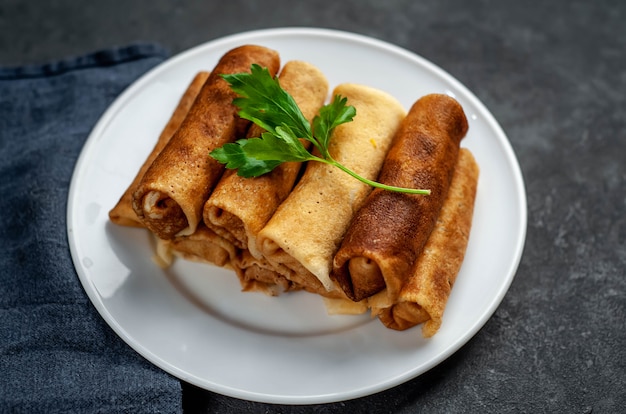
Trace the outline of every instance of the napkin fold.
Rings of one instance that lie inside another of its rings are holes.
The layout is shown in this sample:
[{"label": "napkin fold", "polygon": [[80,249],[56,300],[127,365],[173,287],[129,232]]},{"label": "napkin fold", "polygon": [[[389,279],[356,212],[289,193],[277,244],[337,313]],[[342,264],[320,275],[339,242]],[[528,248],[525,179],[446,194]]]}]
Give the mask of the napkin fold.
[{"label": "napkin fold", "polygon": [[164,49],[154,44],[135,44],[41,65],[0,68],[0,257],[0,412],[65,412],[88,413],[96,412],[169,413],[182,412],[182,395],[180,381],[147,362],[120,339],[101,318],[81,287],[70,256],[66,226],[66,209],[69,184],[75,163],[86,138],[103,112],[128,85],[168,56]]}]

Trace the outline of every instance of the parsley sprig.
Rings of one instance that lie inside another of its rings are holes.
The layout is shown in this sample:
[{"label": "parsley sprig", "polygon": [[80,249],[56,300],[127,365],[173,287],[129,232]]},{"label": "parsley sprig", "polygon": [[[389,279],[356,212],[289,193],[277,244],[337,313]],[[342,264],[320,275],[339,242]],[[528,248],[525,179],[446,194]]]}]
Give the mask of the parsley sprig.
[{"label": "parsley sprig", "polygon": [[[233,102],[239,109],[239,116],[252,122],[265,130],[260,137],[236,140],[212,151],[209,155],[230,169],[237,169],[238,175],[245,177],[256,177],[271,171],[283,162],[295,162],[316,161],[335,166],[355,178],[371,186],[388,190],[416,194],[430,194],[430,190],[404,188],[392,186],[376,182],[363,177],[333,159],[328,150],[329,143],[335,128],[340,125],[352,121],[357,112],[353,106],[346,105],[347,99],[338,95],[334,96],[333,101],[319,109],[319,114],[314,118],[312,126],[302,113],[292,96],[281,87],[277,78],[272,77],[266,68],[253,64],[250,73],[227,74],[221,75],[239,96]],[[305,148],[300,139],[308,140],[318,151],[320,156],[314,155]]]}]

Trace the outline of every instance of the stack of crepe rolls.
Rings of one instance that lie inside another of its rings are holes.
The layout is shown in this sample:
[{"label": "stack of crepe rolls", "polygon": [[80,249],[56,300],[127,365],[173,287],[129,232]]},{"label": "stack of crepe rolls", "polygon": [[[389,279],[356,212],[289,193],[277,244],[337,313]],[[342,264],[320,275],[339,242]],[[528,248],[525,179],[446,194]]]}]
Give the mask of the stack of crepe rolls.
[{"label": "stack of crepe rolls", "polygon": [[[344,297],[343,292],[337,289],[330,278],[333,257],[354,215],[373,188],[326,164],[310,162],[300,181],[259,234],[257,240],[258,246],[264,257],[280,274],[304,286],[307,290],[329,297]],[[357,114],[353,121],[336,127],[328,151],[334,159],[364,177],[372,180],[376,178],[398,128],[406,113],[401,104],[388,94],[373,88],[352,84],[343,84],[336,87],[332,94],[347,97],[347,103],[355,107]]]},{"label": "stack of crepe rolls", "polygon": [[[398,132],[393,146],[388,154],[378,179],[381,183],[411,188],[428,188],[432,191],[428,197],[378,190],[374,190],[354,218],[334,259],[332,277],[350,299],[357,301],[366,300],[373,316],[377,316],[389,328],[403,330],[424,322],[423,335],[430,338],[440,327],[444,308],[464,257],[471,225],[478,178],[478,166],[469,150],[460,148],[460,143],[468,128],[467,120],[461,106],[452,98],[445,95],[431,94],[421,98],[413,105]],[[350,307],[344,303],[336,306]]]},{"label": "stack of crepe rolls", "polygon": [[272,75],[278,72],[280,64],[278,52],[260,46],[246,45],[234,49],[226,53],[219,61],[206,81],[182,123],[175,133],[144,174],[132,197],[133,208],[139,219],[147,228],[160,238],[167,240],[179,235],[189,235],[194,233],[202,218],[202,209],[211,191],[223,173],[224,165],[207,156],[208,151],[235,140],[241,119],[237,115],[237,109],[232,102],[236,95],[225,80],[219,75],[239,73],[249,71],[253,63],[267,68]]},{"label": "stack of crepe rolls", "polygon": [[421,98],[413,105],[399,130],[394,144],[386,158],[378,179],[382,183],[400,187],[429,189],[432,193],[427,196],[387,191],[378,188],[370,194],[365,204],[354,217],[340,248],[336,253],[333,265],[333,278],[351,300],[360,301],[386,289],[390,302],[394,302],[407,277],[409,269],[420,254],[434,226],[446,196],[457,161],[461,140],[467,132],[468,124],[462,108],[458,102],[447,95],[432,94]]},{"label": "stack of crepe rolls", "polygon": [[[234,269],[244,291],[260,291],[270,295],[302,289],[323,296],[329,313],[363,313],[369,310],[388,328],[403,330],[424,322],[423,336],[432,336],[439,327],[447,299],[463,259],[471,225],[478,170],[470,151],[458,147],[468,127],[460,104],[446,95],[427,95],[416,102],[407,113],[398,100],[375,88],[347,83],[336,86],[332,94],[347,98],[347,103],[357,108],[354,120],[336,128],[328,149],[334,159],[366,178],[397,186],[431,189],[430,196],[401,194],[373,188],[324,163],[285,163],[266,175],[246,179],[218,164],[207,155],[210,151],[238,138],[259,136],[263,131],[253,124],[245,132],[232,104],[233,94],[226,90],[218,73],[246,72],[254,62],[276,73],[282,87],[292,95],[307,119],[311,120],[328,97],[328,81],[318,69],[305,62],[289,61],[279,70],[277,53],[261,47],[246,46],[227,53],[210,74],[199,73],[188,88],[150,155],[109,216],[115,224],[147,228],[156,237],[158,262],[166,267],[175,256]],[[225,58],[234,52],[238,58]]]},{"label": "stack of crepe rolls", "polygon": [[[256,246],[256,237],[291,191],[301,170],[301,163],[290,162],[281,164],[268,174],[252,179],[240,177],[234,170],[227,170],[224,174],[204,206],[203,215],[205,224],[240,249],[248,249],[255,258],[262,258]],[[326,100],[329,88],[327,79],[320,70],[308,63],[299,61],[289,61],[282,68],[278,79],[282,88],[292,96],[306,119],[311,121]],[[248,138],[260,136],[263,130],[254,124],[247,133]],[[311,142],[302,139],[303,144],[308,148]]]},{"label": "stack of crepe rolls", "polygon": [[[290,193],[303,167],[301,163],[283,163],[269,173],[255,178],[242,178],[232,170],[226,171],[205,203],[203,209],[202,236],[193,235],[174,238],[173,253],[180,255],[181,251],[188,252],[190,243],[199,249],[202,245],[196,242],[198,238],[205,237],[208,241],[205,245],[220,245],[222,253],[230,244],[228,265],[234,268],[244,291],[261,291],[274,296],[284,291],[301,289],[303,287],[287,279],[268,265],[259,252],[256,241],[258,234],[272,216],[278,207]],[[281,87],[290,93],[306,118],[312,120],[324,103],[328,94],[328,81],[321,71],[311,64],[300,61],[289,61],[282,68],[278,77]],[[196,259],[215,263],[210,247],[202,255],[196,255]],[[260,136],[264,130],[253,124],[246,135],[248,138]],[[303,139],[303,143],[307,148],[310,143]]]},{"label": "stack of crepe rolls", "polygon": [[430,235],[422,252],[408,273],[408,277],[401,289],[397,299],[392,304],[384,291],[367,300],[373,316],[377,316],[385,326],[398,330],[404,330],[423,323],[422,332],[425,337],[432,337],[441,326],[444,310],[453,285],[460,270],[468,242],[471,225],[479,172],[477,163],[469,150],[462,147],[446,199],[443,204],[432,233]]}]

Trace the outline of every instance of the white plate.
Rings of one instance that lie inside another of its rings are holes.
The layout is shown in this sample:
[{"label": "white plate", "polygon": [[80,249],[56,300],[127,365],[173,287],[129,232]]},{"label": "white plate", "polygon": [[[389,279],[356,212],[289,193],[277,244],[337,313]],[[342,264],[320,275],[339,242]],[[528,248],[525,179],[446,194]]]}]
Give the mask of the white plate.
[{"label": "white plate", "polygon": [[[73,260],[84,289],[103,318],[125,342],[154,364],[181,379],[208,390],[239,398],[270,403],[301,404],[333,402],[367,395],[398,385],[423,373],[454,353],[482,327],[502,300],[514,276],[523,248],[526,226],[526,203],[524,185],[518,164],[507,138],[490,113],[470,91],[441,69],[409,51],[367,37],[329,30],[291,28],[256,31],[227,37],[191,49],[159,65],[128,88],[102,116],[86,142],[75,169],[68,199],[68,234]],[[421,326],[404,332],[392,331],[365,316],[327,316],[321,299],[307,293],[296,293],[273,298],[254,293],[242,293],[236,277],[229,271],[179,260],[166,272],[151,262],[153,247],[146,231],[110,225],[107,214],[136,173],[192,76],[199,70],[210,70],[222,55],[231,48],[251,42],[279,50],[283,62],[294,59],[306,60],[320,68],[327,76],[332,87],[345,81],[365,84],[390,92],[407,108],[422,95],[435,92],[453,95],[464,107],[471,127],[463,145],[471,149],[481,168],[473,228],[465,260],[448,303],[442,327],[432,339],[422,339]]]}]

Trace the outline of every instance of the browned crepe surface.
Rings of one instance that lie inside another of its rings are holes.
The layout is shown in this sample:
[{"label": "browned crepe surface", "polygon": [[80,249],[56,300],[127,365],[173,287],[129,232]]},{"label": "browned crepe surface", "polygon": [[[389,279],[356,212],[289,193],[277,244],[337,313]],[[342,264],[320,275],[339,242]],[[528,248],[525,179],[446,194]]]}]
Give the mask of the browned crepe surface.
[{"label": "browned crepe surface", "polygon": [[177,235],[191,235],[201,221],[202,208],[215,184],[222,174],[224,166],[209,156],[210,151],[234,140],[240,121],[237,115],[237,109],[232,103],[236,95],[220,75],[245,72],[249,72],[251,65],[255,63],[267,68],[273,76],[278,70],[280,64],[278,54],[274,51],[260,46],[246,45],[231,50],[221,58],[209,77],[180,127],[146,172],[133,195],[133,207],[138,217],[145,226],[162,239],[170,239]]},{"label": "browned crepe surface", "polygon": [[467,247],[472,221],[479,173],[479,169],[470,151],[463,148],[460,153],[448,194],[434,228],[421,254],[410,271],[408,279],[401,290],[396,304],[382,309],[372,308],[373,314],[377,314],[382,322],[389,328],[403,330],[424,322],[423,330],[424,337],[430,337],[436,333],[441,325],[443,314],[453,285],[461,267]]},{"label": "browned crepe surface", "polygon": [[[218,183],[204,206],[203,218],[206,225],[240,248],[247,248],[256,257],[261,257],[255,243],[257,235],[292,189],[302,165],[302,163],[282,163],[268,174],[254,178],[244,178],[237,175],[235,171],[227,170]],[[310,121],[325,101],[328,91],[328,83],[324,75],[313,65],[299,61],[290,61],[285,64],[279,76],[279,82],[286,91],[291,94],[305,117]],[[262,130],[254,125],[249,137],[260,136]]]},{"label": "browned crepe surface", "polygon": [[[444,309],[467,247],[479,169],[468,150],[459,150],[459,143],[467,130],[467,121],[458,103],[445,95],[429,95],[416,102],[407,118],[417,117],[409,124],[404,110],[396,100],[381,91],[355,84],[340,85],[333,93],[348,97],[348,103],[358,108],[355,121],[338,128],[330,146],[330,152],[336,160],[365,177],[383,182],[398,186],[432,189],[431,205],[418,202],[425,196],[408,196],[370,188],[332,166],[310,162],[300,182],[293,190],[301,165],[294,163],[283,164],[272,173],[258,179],[244,179],[231,170],[223,175],[223,166],[208,156],[210,151],[241,136],[248,124],[237,117],[232,101],[234,94],[221,78],[200,72],[188,88],[150,155],[110,215],[117,224],[147,227],[158,239],[158,254],[163,256],[163,265],[168,265],[172,254],[189,260],[206,262],[235,270],[244,291],[259,291],[272,295],[303,289],[324,297],[328,307],[339,313],[363,313],[369,308],[388,328],[402,330],[424,322],[423,336],[431,336],[439,329]],[[293,94],[308,120],[320,108],[327,92],[327,81],[317,69],[302,62],[289,62],[280,75],[282,86]],[[214,73],[232,73],[248,71],[251,63],[257,63],[275,73],[279,65],[277,52],[257,46],[245,46],[228,51],[214,69]],[[359,245],[357,255],[346,259],[364,272],[356,283],[330,274],[337,249],[348,241]],[[381,265],[365,250],[381,241],[384,247],[380,256],[389,261]],[[366,228],[383,227],[365,236],[352,228],[356,223]],[[361,223],[358,213],[371,204],[376,205]],[[210,214],[207,199],[212,191],[216,201]],[[391,215],[404,224],[399,227],[385,221]],[[249,136],[258,136],[262,131],[253,126]],[[445,134],[452,144],[440,142]],[[404,263],[400,267],[393,261],[399,258]],[[398,239],[388,244],[392,234]],[[338,281],[342,289],[337,289],[333,281]],[[403,265],[408,274],[399,272]]]},{"label": "browned crepe surface", "polygon": [[148,156],[133,180],[114,207],[110,210],[109,215],[110,220],[116,224],[120,225],[138,227],[144,227],[132,207],[132,195],[146,171],[171,138],[181,125],[196,97],[209,76],[209,72],[199,72],[194,77],[188,86],[169,120],[160,135],[154,147]]},{"label": "browned crepe surface", "polygon": [[431,195],[417,195],[374,189],[355,216],[334,259],[332,277],[351,300],[359,301],[385,289],[392,300],[397,296],[411,266],[420,253],[432,230],[446,195],[458,155],[460,141],[466,134],[468,127],[467,119],[460,104],[448,95],[433,94],[422,97],[414,104],[402,124],[382,168],[378,182],[401,187],[430,189]]}]

